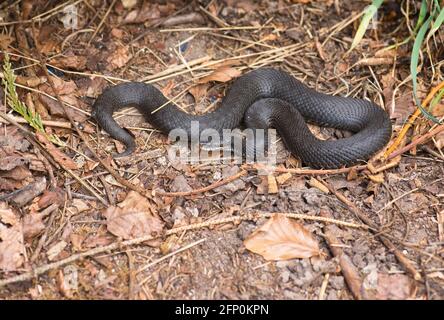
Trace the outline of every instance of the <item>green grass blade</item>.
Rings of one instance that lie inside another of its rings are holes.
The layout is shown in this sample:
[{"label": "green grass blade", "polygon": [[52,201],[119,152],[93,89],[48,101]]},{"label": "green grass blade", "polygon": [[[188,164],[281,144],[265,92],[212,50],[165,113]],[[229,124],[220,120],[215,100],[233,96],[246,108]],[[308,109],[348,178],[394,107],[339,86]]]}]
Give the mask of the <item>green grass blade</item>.
[{"label": "green grass blade", "polygon": [[431,38],[436,31],[440,28],[444,21],[444,10],[441,10],[435,21],[433,23],[428,34],[427,39],[427,40]]},{"label": "green grass blade", "polygon": [[417,96],[417,70],[420,52],[423,41],[424,41],[425,35],[430,26],[433,16],[432,14],[422,25],[419,30],[415,38],[415,39],[411,55],[410,71],[411,73],[413,89],[413,94],[415,102],[418,107],[421,111],[424,116],[430,120],[435,121],[433,122],[439,123],[439,120],[437,119],[423,108]]},{"label": "green grass blade", "polygon": [[365,9],[363,17],[357,31],[353,40],[350,48],[347,53],[351,52],[359,43],[363,38],[366,31],[367,30],[371,20],[376,13],[379,8],[382,4],[384,0],[373,0],[372,4]]},{"label": "green grass blade", "polygon": [[441,89],[432,100],[430,103],[429,107],[429,111],[432,112],[434,107],[440,102],[444,95],[444,89]]}]

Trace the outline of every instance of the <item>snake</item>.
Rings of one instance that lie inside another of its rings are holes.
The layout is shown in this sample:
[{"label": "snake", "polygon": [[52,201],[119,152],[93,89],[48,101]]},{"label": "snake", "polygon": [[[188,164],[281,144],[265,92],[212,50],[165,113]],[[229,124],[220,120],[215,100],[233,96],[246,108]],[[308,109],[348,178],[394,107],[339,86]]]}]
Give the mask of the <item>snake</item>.
[{"label": "snake", "polygon": [[[249,128],[274,128],[277,132],[290,152],[301,160],[302,164],[315,168],[332,169],[348,166],[367,160],[386,145],[391,137],[392,127],[389,115],[380,107],[369,100],[325,94],[312,89],[285,71],[269,67],[255,69],[235,79],[218,107],[212,111],[198,115],[187,113],[163,95],[161,91],[151,84],[142,82],[125,82],[106,88],[97,98],[93,105],[91,114],[101,128],[113,138],[123,143],[126,148],[118,157],[127,156],[133,153],[136,148],[134,136],[127,130],[119,126],[112,116],[114,112],[124,107],[134,106],[153,127],[166,134],[175,129],[182,129],[192,138],[191,122],[195,121],[199,123],[199,133],[206,129],[215,129],[218,133],[225,129],[233,129],[242,126]],[[308,127],[307,123],[349,131],[353,134],[344,138],[323,140],[316,137]]]}]

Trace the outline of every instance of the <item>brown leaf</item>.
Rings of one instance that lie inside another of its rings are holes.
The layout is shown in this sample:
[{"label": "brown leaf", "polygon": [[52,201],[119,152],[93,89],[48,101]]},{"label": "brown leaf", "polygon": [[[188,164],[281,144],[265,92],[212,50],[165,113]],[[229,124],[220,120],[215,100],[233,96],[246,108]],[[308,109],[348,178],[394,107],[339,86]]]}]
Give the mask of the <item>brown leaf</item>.
[{"label": "brown leaf", "polygon": [[32,177],[32,174],[29,169],[24,166],[18,166],[13,169],[8,171],[4,171],[0,170],[0,177],[4,178],[8,178],[12,179],[16,181],[21,181],[26,179]]},{"label": "brown leaf", "polygon": [[61,151],[54,145],[42,134],[38,132],[36,132],[36,137],[38,141],[44,145],[47,152],[50,153],[54,160],[64,167],[72,170],[77,169],[78,169],[77,165],[74,161]]},{"label": "brown leaf", "polygon": [[307,258],[320,255],[320,251],[318,243],[310,232],[297,222],[282,215],[276,214],[269,219],[265,224],[251,234],[244,242],[247,249],[261,255],[267,260],[286,260],[296,258]]},{"label": "brown leaf", "polygon": [[115,206],[111,206],[105,210],[103,214],[107,220],[107,227],[108,231],[115,235],[124,239],[130,239],[143,236],[152,235],[159,233],[163,230],[163,222],[157,217],[152,215],[150,209],[150,205],[147,199],[136,192],[130,191],[124,201]]},{"label": "brown leaf", "polygon": [[0,160],[0,170],[4,171],[8,171],[13,169],[19,166],[21,166],[27,163],[26,159],[23,157],[19,155],[13,153],[7,156],[2,155],[2,157]]},{"label": "brown leaf", "polygon": [[31,77],[22,76],[18,76],[16,80],[17,83],[20,84],[28,86],[33,88],[38,86],[46,82],[47,81],[46,77],[30,76]]},{"label": "brown leaf", "polygon": [[22,182],[8,179],[5,179],[0,177],[0,190],[3,190],[10,191],[19,189],[23,187],[23,183]]},{"label": "brown leaf", "polygon": [[45,190],[43,194],[40,198],[38,202],[38,207],[41,209],[45,208],[52,204],[57,204],[61,205],[64,201],[64,197],[65,193],[64,193],[63,189],[57,188],[58,189],[52,191],[46,190]]},{"label": "brown leaf", "polygon": [[86,68],[87,58],[83,56],[63,56],[52,59],[50,62],[53,65],[60,68],[82,71]]},{"label": "brown leaf", "polygon": [[395,99],[394,107],[390,100],[387,105],[388,110],[392,119],[396,119],[396,124],[401,124],[405,122],[408,118],[415,110],[415,104],[411,92],[405,92],[399,97]]},{"label": "brown leaf", "polygon": [[25,250],[22,231],[22,227],[19,220],[8,206],[4,203],[0,203],[0,270],[7,271],[15,271],[20,267],[21,267],[25,260]]},{"label": "brown leaf", "polygon": [[0,49],[5,50],[7,50],[9,45],[15,40],[10,36],[6,34],[0,34]]},{"label": "brown leaf", "polygon": [[389,274],[377,272],[377,284],[375,298],[381,300],[400,300],[413,299],[416,294],[416,286],[413,280],[409,277],[405,275],[399,274]]},{"label": "brown leaf", "polygon": [[209,88],[209,84],[199,84],[194,86],[189,89],[189,93],[193,96],[196,103],[198,103],[206,96],[208,88]]},{"label": "brown leaf", "polygon": [[124,19],[124,23],[142,23],[148,20],[153,20],[158,19],[161,17],[161,13],[158,6],[152,4],[148,1],[144,1],[142,7],[138,10],[134,10],[128,13],[128,14]]},{"label": "brown leaf", "polygon": [[441,132],[437,134],[435,138],[436,140],[437,149],[438,147],[440,150],[444,148],[444,132]]},{"label": "brown leaf", "polygon": [[115,69],[120,68],[126,65],[126,64],[132,57],[127,47],[119,47],[107,58],[107,62],[110,64],[106,68],[111,71]]},{"label": "brown leaf", "polygon": [[135,0],[121,0],[121,2],[124,8],[126,9],[130,9],[134,7],[137,3],[139,1]]},{"label": "brown leaf", "polygon": [[198,80],[198,83],[206,83],[214,81],[219,82],[226,82],[241,75],[241,71],[237,69],[230,67],[220,67],[212,72],[211,74],[202,78]]},{"label": "brown leaf", "polygon": [[[42,104],[47,108],[51,115],[55,116],[59,116],[66,117],[63,109],[58,102],[42,94],[39,94],[39,99]],[[74,120],[78,122],[84,122],[87,118],[85,115],[76,110],[71,108],[67,108],[67,111],[69,114],[73,119]],[[67,100],[66,97],[68,96],[61,96],[62,100]]]},{"label": "brown leaf", "polygon": [[171,80],[161,89],[161,93],[162,92],[164,96],[169,96],[172,90],[175,86],[175,82],[172,80]]},{"label": "brown leaf", "polygon": [[23,235],[26,240],[31,239],[42,232],[46,227],[43,221],[44,216],[42,214],[38,213],[29,213],[23,217]]},{"label": "brown leaf", "polygon": [[432,114],[436,117],[440,117],[444,116],[444,104],[439,104],[435,105],[432,111]]},{"label": "brown leaf", "polygon": [[[51,76],[54,86],[55,89],[59,95],[65,95],[70,94],[76,92],[77,88],[77,86],[73,80],[65,81],[62,79],[57,77],[53,77]],[[52,89],[51,92],[46,92],[48,93],[52,93]]]}]

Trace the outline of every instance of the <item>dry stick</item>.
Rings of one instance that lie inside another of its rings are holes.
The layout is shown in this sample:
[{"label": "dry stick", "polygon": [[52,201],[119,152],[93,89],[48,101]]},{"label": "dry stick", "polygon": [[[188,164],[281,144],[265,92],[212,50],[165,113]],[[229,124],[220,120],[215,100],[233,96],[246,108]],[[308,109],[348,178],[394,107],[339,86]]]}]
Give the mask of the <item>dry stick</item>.
[{"label": "dry stick", "polygon": [[444,124],[441,124],[434,129],[425,134],[411,142],[411,143],[395,151],[388,156],[387,159],[391,159],[404,153],[410,150],[419,144],[423,143],[424,142],[433,137],[444,130]]},{"label": "dry stick", "polygon": [[[55,127],[69,129],[71,128],[71,123],[63,121],[58,121],[42,120],[42,124],[45,126]],[[17,116],[10,115],[10,118],[16,121],[17,123],[26,124],[28,123],[24,118]],[[0,123],[8,123],[8,122],[2,119],[0,119]]]},{"label": "dry stick", "polygon": [[[96,248],[80,253],[71,256],[65,259],[35,268],[31,271],[15,276],[6,279],[0,280],[0,287],[13,283],[26,281],[45,273],[50,270],[55,269],[83,258],[96,255],[101,253],[118,249],[142,243],[151,240],[158,238],[151,235],[141,237],[120,242],[116,242],[109,245]],[[171,229],[166,231],[164,234],[166,236],[183,232],[202,228],[220,224],[239,222],[247,220],[254,220],[265,217],[270,217],[276,214],[284,215],[291,218],[324,222],[336,224],[354,228],[361,228],[367,230],[370,228],[366,225],[358,224],[336,220],[324,217],[313,216],[309,215],[292,213],[262,213],[258,212],[242,216],[232,217],[221,219],[203,222]]]},{"label": "dry stick", "polygon": [[353,213],[361,220],[371,228],[378,238],[388,249],[394,253],[397,259],[412,276],[418,281],[422,279],[421,275],[415,268],[410,260],[400,251],[399,251],[389,239],[384,237],[380,232],[378,226],[369,219],[365,215],[357,206],[350,201],[341,193],[333,188],[332,186],[321,179],[319,179],[329,190],[331,192],[343,203],[347,206],[349,210]]},{"label": "dry stick", "polygon": [[110,13],[115,4],[117,0],[113,0],[113,1],[106,12],[99,24],[95,31],[88,42],[88,46],[90,44],[100,30],[106,19]]},{"label": "dry stick", "polygon": [[189,191],[183,192],[165,192],[153,191],[154,195],[173,197],[177,197],[193,195],[206,192],[221,186],[229,183],[247,174],[247,170],[243,170],[238,173],[227,178],[216,182],[208,186],[201,188]]},{"label": "dry stick", "polygon": [[[56,90],[54,82],[48,72],[46,63],[43,60],[42,56],[37,52],[42,69],[46,76],[49,84],[57,99],[58,104],[61,106],[65,114],[72,126],[75,130],[85,145],[91,153],[111,175],[115,178],[117,182],[126,187],[137,192],[145,197],[150,198],[150,195],[148,191],[138,186],[131,183],[119,175],[117,171],[116,171],[102,159],[98,155],[89,144],[87,140],[82,131],[78,127],[68,111],[66,106],[62,103],[62,99]],[[151,205],[150,204],[150,209],[153,213],[157,213]],[[34,41],[37,41],[36,37],[34,31]],[[105,205],[107,205],[106,201],[102,199]],[[67,171],[73,174],[72,170]]]},{"label": "dry stick", "polygon": [[[421,111],[418,107],[415,112],[412,114],[407,122],[401,130],[396,139],[390,147],[385,152],[383,157],[389,159],[393,158],[395,153],[395,149],[399,146],[402,140],[415,121],[421,114]],[[432,88],[432,89],[420,105],[425,108],[430,101],[431,101],[438,91],[444,88],[444,81]],[[408,151],[408,149],[402,152]],[[410,147],[413,148],[414,146]]]},{"label": "dry stick", "polygon": [[[339,264],[341,268],[341,273],[342,273],[349,288],[354,298],[358,300],[366,299],[368,298],[365,294],[365,292],[361,292],[362,285],[362,281],[361,276],[359,271],[356,267],[351,260],[349,256],[344,253],[343,249],[338,246],[342,244],[340,240],[335,236],[335,232],[332,225],[328,225],[324,227],[324,237],[326,240],[330,250],[334,256],[339,258]],[[321,210],[320,215],[329,219],[330,215],[326,210]]]},{"label": "dry stick", "polygon": [[141,268],[137,270],[137,273],[139,273],[169,258],[175,255],[199,244],[207,240],[204,238],[189,244],[177,250],[165,255],[160,258],[153,261],[145,265]]}]

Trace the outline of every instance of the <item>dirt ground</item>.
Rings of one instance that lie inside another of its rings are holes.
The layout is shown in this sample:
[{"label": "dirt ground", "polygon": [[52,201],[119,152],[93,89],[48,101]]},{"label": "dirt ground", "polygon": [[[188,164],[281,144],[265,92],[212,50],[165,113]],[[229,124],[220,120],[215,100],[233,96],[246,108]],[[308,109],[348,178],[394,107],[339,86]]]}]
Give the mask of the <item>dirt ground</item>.
[{"label": "dirt ground", "polygon": [[[135,109],[127,109],[114,116],[135,135],[138,148],[134,156],[113,160],[110,155],[124,147],[101,130],[89,116],[93,102],[106,86],[126,80],[151,82],[186,111],[200,113],[216,107],[235,76],[220,77],[220,70],[235,74],[266,66],[285,70],[309,86],[325,93],[371,99],[390,113],[394,127],[393,142],[408,117],[415,111],[411,81],[401,82],[409,76],[411,42],[385,53],[380,50],[406,38],[410,35],[406,23],[413,24],[418,15],[419,3],[407,1],[410,11],[407,16],[399,1],[386,1],[359,45],[346,56],[359,24],[359,15],[370,1],[253,1],[247,0],[179,1],[6,1],[0,5],[0,45],[3,59],[8,51],[17,79],[17,91],[21,100],[38,112],[46,122],[46,130],[66,143],[61,155],[46,145],[37,148],[15,124],[2,122],[0,141],[2,156],[0,172],[0,299],[312,299],[345,300],[361,298],[386,299],[444,299],[444,156],[440,149],[444,144],[442,134],[389,161],[392,166],[373,173],[369,167],[345,171],[309,172],[280,143],[277,158],[280,171],[268,176],[259,175],[257,170],[234,164],[213,163],[186,164],[168,161],[166,136],[150,127]],[[275,212],[300,214],[298,221],[319,245],[320,255],[275,261],[247,249],[244,241],[269,220],[267,214]],[[423,100],[431,88],[443,80],[444,55],[442,29],[430,43],[423,57],[423,69],[419,75],[418,96]],[[115,179],[87,147],[86,143],[123,178],[147,191],[149,199],[130,198],[130,189]],[[127,206],[145,205],[151,209],[150,217],[135,217],[116,226],[111,218]],[[72,119],[81,125],[86,142],[73,130],[59,127],[70,123],[57,101],[58,97],[68,104]],[[428,132],[433,123],[422,120],[421,125],[408,133],[404,145]],[[341,138],[349,133],[312,126],[312,130],[319,137]],[[127,245],[127,240],[152,234],[153,230],[161,233],[162,237]],[[5,157],[22,163],[9,167]],[[234,176],[231,182],[212,185]],[[438,109],[436,116],[444,116],[444,108]],[[40,61],[48,63],[47,71],[43,70]],[[22,274],[24,278],[2,283]],[[9,106],[0,109],[11,115]],[[28,132],[35,130],[21,122]],[[38,270],[38,277],[26,274]],[[339,222],[355,223],[354,227]]]}]

